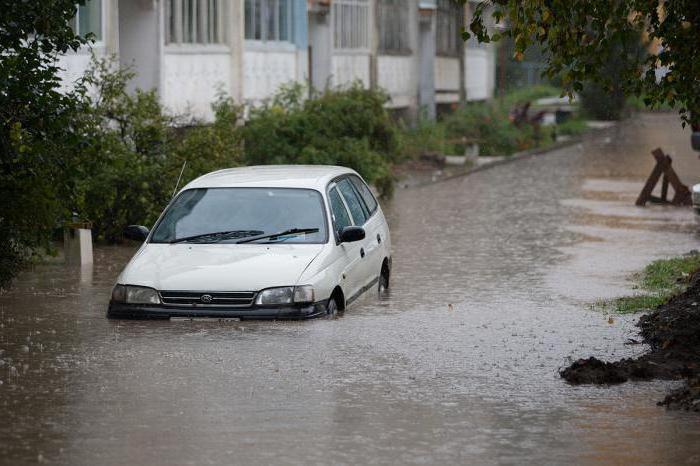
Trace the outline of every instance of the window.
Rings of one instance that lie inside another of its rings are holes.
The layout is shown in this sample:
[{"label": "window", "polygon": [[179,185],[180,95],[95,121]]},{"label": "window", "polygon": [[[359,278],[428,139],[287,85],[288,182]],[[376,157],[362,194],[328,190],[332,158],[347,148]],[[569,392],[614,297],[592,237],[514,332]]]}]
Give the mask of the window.
[{"label": "window", "polygon": [[335,0],[332,4],[333,25],[334,31],[334,47],[338,49],[369,49],[370,22],[371,21],[369,0]]},{"label": "window", "polygon": [[293,0],[245,0],[245,38],[249,40],[270,41],[292,41],[293,17]]},{"label": "window", "polygon": [[331,210],[333,217],[333,223],[337,233],[339,234],[345,227],[352,225],[349,215],[341,198],[336,188],[334,187],[329,192],[329,197]]},{"label": "window", "polygon": [[406,54],[410,53],[408,23],[409,25],[409,11],[410,3],[405,0],[379,0],[379,48],[381,52],[390,53],[399,53]]},{"label": "window", "polygon": [[207,44],[219,44],[224,43],[223,24],[223,0],[166,0],[166,43]]},{"label": "window", "polygon": [[361,179],[356,176],[350,176],[349,178],[355,188],[362,198],[366,206],[370,216],[376,211],[378,204],[370,189],[367,186]]},{"label": "window", "polygon": [[337,183],[337,186],[346,202],[354,221],[354,224],[360,226],[364,224],[367,218],[366,208],[350,182],[346,177]]},{"label": "window", "polygon": [[437,55],[446,56],[457,56],[460,54],[462,41],[461,34],[464,24],[464,7],[453,0],[438,0],[437,8],[436,27],[436,47]]},{"label": "window", "polygon": [[83,5],[79,5],[77,8],[76,15],[71,22],[71,26],[76,34],[84,37],[91,32],[94,36],[94,39],[98,41],[102,40],[102,0],[89,0]]}]

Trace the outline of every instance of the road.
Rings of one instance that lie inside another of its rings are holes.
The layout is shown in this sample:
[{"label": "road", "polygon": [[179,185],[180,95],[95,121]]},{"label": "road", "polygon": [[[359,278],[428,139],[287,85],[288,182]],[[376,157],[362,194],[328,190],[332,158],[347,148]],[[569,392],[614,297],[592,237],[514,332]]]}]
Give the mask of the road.
[{"label": "road", "polygon": [[394,270],[391,294],[386,299],[365,301],[338,318],[299,322],[113,322],[103,316],[111,286],[133,248],[97,247],[95,267],[81,270],[45,264],[23,274],[0,302],[0,464],[119,465],[336,464],[644,464],[700,462],[700,418],[696,415],[666,411],[654,405],[674,383],[662,382],[629,383],[609,388],[567,386],[556,372],[573,358],[592,355],[607,359],[636,355],[645,349],[624,344],[635,332],[635,316],[608,316],[590,306],[596,299],[632,293],[629,275],[653,259],[698,248],[697,224],[692,210],[657,206],[641,209],[632,204],[653,164],[649,152],[659,145],[674,154],[674,163],[686,184],[700,182],[700,164],[673,114],[644,115],[585,138],[583,143],[441,183],[399,191],[394,200],[384,206],[391,224],[394,246]]}]

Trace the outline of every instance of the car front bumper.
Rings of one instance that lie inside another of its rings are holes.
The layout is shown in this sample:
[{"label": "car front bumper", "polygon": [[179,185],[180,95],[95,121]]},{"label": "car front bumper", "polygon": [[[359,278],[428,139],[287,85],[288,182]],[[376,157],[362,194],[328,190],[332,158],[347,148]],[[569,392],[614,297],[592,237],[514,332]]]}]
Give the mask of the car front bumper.
[{"label": "car front bumper", "polygon": [[172,317],[193,318],[229,318],[252,319],[307,319],[321,316],[326,314],[327,302],[323,301],[307,305],[291,306],[275,306],[265,307],[255,306],[243,308],[221,308],[201,307],[189,308],[158,305],[159,306],[126,304],[110,302],[107,314],[107,318],[122,319],[167,319]]}]

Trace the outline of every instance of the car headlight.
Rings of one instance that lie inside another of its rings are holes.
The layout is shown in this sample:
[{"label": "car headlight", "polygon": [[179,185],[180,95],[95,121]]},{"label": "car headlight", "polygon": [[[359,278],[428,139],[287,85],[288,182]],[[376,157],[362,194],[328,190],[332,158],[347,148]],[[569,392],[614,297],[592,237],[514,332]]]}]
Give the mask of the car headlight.
[{"label": "car headlight", "polygon": [[290,304],[309,303],[314,301],[314,291],[312,286],[306,285],[305,286],[272,288],[261,291],[256,298],[256,305],[279,305]]},{"label": "car headlight", "polygon": [[116,285],[113,290],[112,295],[112,301],[116,302],[132,304],[162,304],[158,293],[155,289],[141,286],[121,285]]}]

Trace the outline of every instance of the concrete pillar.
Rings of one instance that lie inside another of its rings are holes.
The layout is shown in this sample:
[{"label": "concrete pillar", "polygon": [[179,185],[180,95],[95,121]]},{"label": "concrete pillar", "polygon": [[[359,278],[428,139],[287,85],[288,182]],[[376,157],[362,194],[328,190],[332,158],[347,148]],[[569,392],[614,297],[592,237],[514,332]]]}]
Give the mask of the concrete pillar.
[{"label": "concrete pillar", "polygon": [[332,39],[331,14],[329,6],[315,2],[312,7],[308,10],[308,22],[309,64],[310,82],[312,87],[316,90],[321,91],[331,84],[330,80],[332,72]]},{"label": "concrete pillar", "polygon": [[435,79],[436,34],[435,26],[436,20],[435,16],[436,8],[435,2],[426,1],[420,1],[419,6],[419,95],[418,103],[421,116],[430,120],[434,120],[436,116]]},{"label": "concrete pillar", "polygon": [[134,78],[128,84],[130,90],[140,89],[145,90],[159,89],[161,77],[161,47],[163,40],[161,28],[162,2],[156,2],[152,0],[118,0],[119,60],[121,65],[131,67],[136,74]]},{"label": "concrete pillar", "polygon": [[66,264],[71,265],[79,265],[81,266],[93,264],[93,250],[91,230],[91,225],[87,224],[78,224],[77,223],[67,225],[64,230],[64,251]]}]

